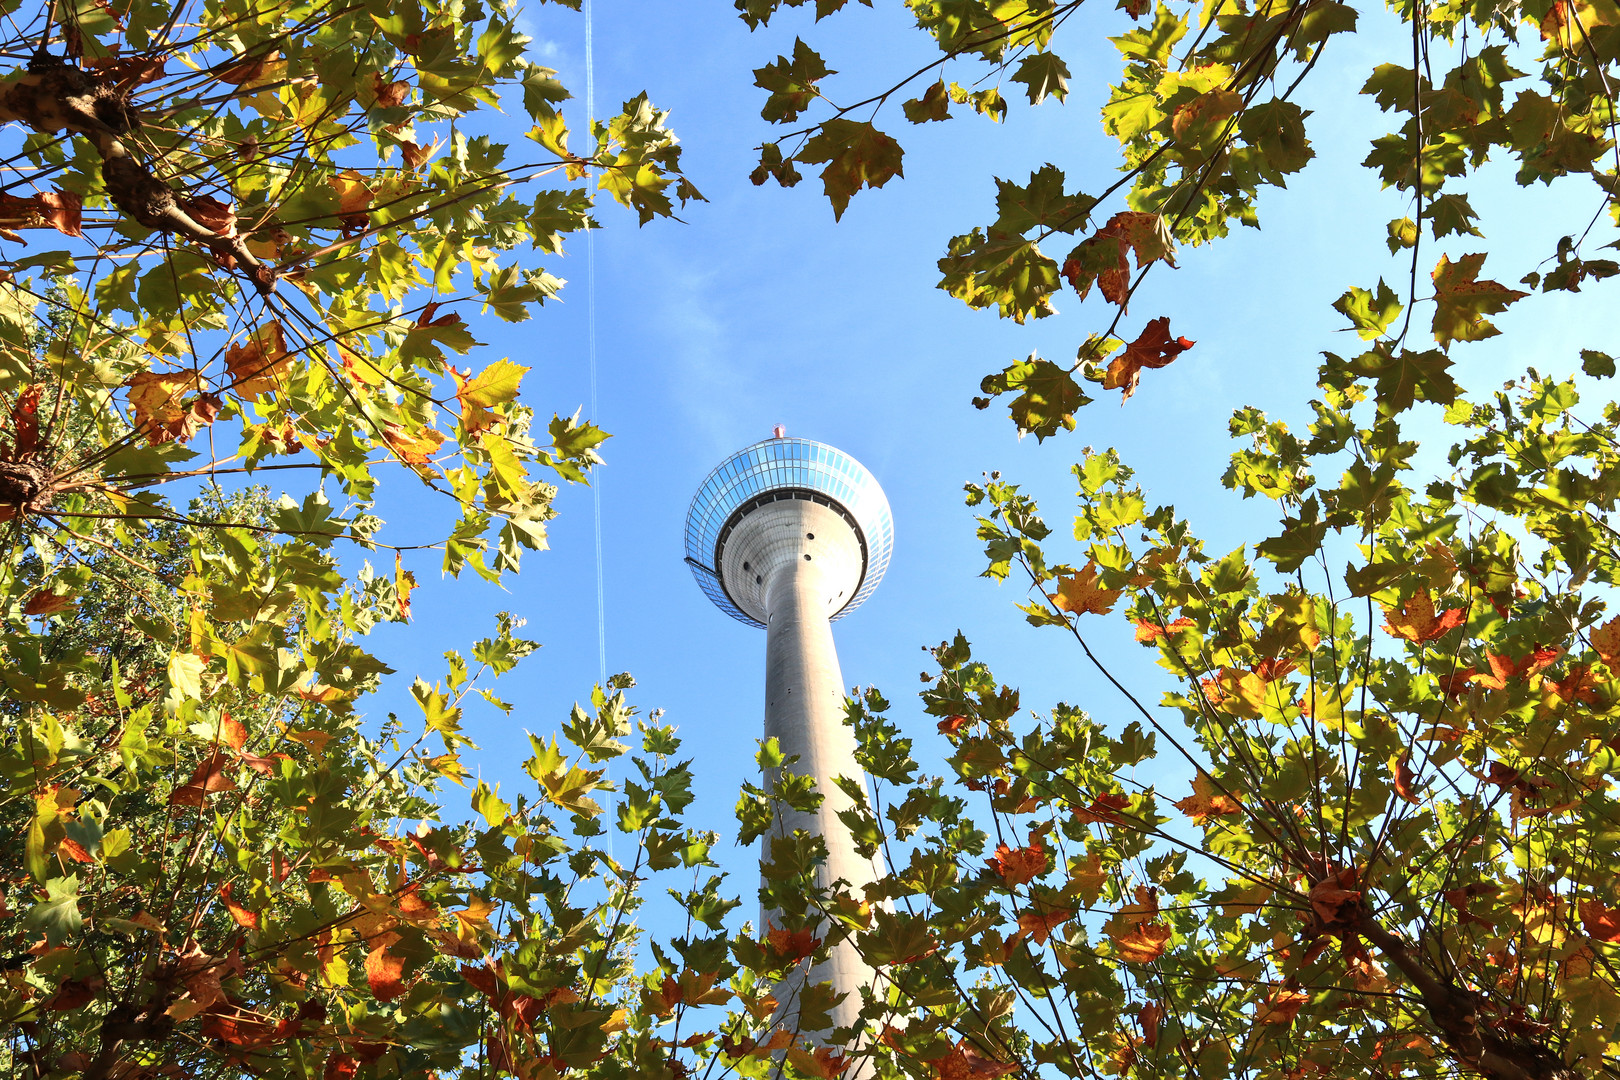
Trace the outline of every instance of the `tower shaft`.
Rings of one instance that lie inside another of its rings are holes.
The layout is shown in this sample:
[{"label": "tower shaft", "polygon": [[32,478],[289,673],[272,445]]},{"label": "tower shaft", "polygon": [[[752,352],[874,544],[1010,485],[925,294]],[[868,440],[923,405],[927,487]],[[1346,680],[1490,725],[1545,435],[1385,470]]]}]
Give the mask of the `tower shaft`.
[{"label": "tower shaft", "polygon": [[[880,873],[873,859],[861,857],[837,814],[853,806],[850,797],[833,782],[839,776],[861,779],[865,776],[855,757],[856,745],[853,731],[844,724],[844,689],[827,612],[829,600],[829,579],[814,562],[787,562],[775,571],[766,593],[768,614],[765,736],[777,739],[783,754],[799,759],[787,768],[812,778],[823,801],[814,813],[782,811],[778,835],[800,830],[823,838],[829,855],[817,872],[817,884],[825,888],[840,878],[847,881],[856,895]],[[797,981],[829,982],[846,998],[831,1011],[835,1028],[854,1025],[861,1006],[861,987],[873,985],[874,973],[861,959],[852,941],[845,940],[831,947],[829,958],[778,989],[776,996],[784,1004],[780,1019],[791,1028],[797,1026]]]}]

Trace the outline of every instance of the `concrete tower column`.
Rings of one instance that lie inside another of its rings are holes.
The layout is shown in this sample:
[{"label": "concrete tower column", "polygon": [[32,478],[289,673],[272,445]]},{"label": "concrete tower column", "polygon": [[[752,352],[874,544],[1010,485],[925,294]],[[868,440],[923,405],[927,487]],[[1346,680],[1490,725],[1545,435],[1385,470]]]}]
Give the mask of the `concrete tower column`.
[{"label": "concrete tower column", "polygon": [[[779,825],[780,835],[799,830],[823,837],[829,855],[817,872],[817,886],[827,887],[840,878],[848,882],[856,895],[882,872],[875,860],[861,858],[837,814],[852,807],[852,799],[833,781],[839,776],[862,778],[853,731],[844,724],[844,687],[828,619],[828,581],[815,562],[785,562],[774,574],[766,591],[767,621],[765,736],[778,739],[783,754],[800,758],[789,769],[812,778],[823,799],[815,813],[784,811]],[[811,982],[829,981],[847,997],[831,1011],[835,1028],[854,1025],[861,1006],[860,987],[873,985],[874,971],[861,960],[852,942],[845,940],[832,947],[829,958],[800,977]],[[797,985],[783,985],[776,996],[784,1003],[783,1022],[795,1026]]]}]

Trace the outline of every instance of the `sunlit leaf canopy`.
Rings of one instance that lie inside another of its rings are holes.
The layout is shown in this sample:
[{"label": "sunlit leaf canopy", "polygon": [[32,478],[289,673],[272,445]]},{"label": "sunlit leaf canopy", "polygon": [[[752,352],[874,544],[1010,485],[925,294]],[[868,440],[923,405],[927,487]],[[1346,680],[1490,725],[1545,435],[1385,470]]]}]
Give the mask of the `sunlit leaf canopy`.
[{"label": "sunlit leaf canopy", "polygon": [[[566,417],[545,424],[517,397],[525,367],[507,360],[469,362],[475,312],[521,322],[563,285],[545,266],[568,234],[589,226],[598,188],[647,221],[698,195],[679,172],[679,147],[645,94],[571,143],[558,107],[570,96],[551,71],[528,60],[513,8],[462,4],[51,4],[12,10],[4,52],[16,64],[0,84],[6,174],[0,243],[0,388],[10,432],[0,467],[0,510],[23,545],[38,531],[85,536],[107,519],[169,514],[155,487],[177,479],[269,468],[308,471],[304,492],[329,476],[358,511],[374,499],[378,465],[401,464],[454,504],[444,565],[494,576],[516,567],[520,548],[542,546],[554,479],[583,480],[604,434]],[[360,512],[318,526],[366,540],[379,523]],[[405,544],[445,543],[443,535],[402,538]],[[520,121],[495,125],[496,106]]]}]

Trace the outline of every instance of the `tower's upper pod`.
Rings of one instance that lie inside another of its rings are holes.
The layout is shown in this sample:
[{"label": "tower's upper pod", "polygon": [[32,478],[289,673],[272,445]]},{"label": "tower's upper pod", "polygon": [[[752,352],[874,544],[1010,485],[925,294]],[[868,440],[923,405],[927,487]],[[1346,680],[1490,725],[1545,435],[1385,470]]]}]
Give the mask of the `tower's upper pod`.
[{"label": "tower's upper pod", "polygon": [[689,509],[685,536],[686,560],[704,593],[723,611],[752,626],[763,626],[753,579],[730,581],[725,574],[736,575],[739,568],[726,569],[725,545],[741,521],[753,511],[781,500],[800,499],[830,508],[850,526],[859,544],[861,565],[858,582],[851,595],[830,617],[837,619],[860,605],[875,590],[888,565],[893,543],[893,522],[887,499],[871,472],[851,457],[824,443],[778,436],[744,448],[719,465],[701,485]]}]

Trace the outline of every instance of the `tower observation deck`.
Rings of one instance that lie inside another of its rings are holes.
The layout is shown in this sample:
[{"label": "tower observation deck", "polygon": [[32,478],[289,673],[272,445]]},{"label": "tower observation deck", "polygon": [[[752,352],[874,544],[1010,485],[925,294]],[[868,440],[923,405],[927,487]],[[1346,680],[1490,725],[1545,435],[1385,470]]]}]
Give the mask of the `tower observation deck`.
[{"label": "tower observation deck", "polygon": [[[830,626],[872,595],[887,568],[893,544],[893,522],[886,496],[869,471],[848,455],[819,442],[781,437],[777,436],[738,451],[714,470],[699,488],[686,518],[686,560],[704,593],[723,611],[746,624],[767,630],[765,736],[776,738],[784,755],[799,757],[793,771],[813,778],[823,801],[815,813],[785,812],[777,827],[786,833],[799,829],[824,838],[829,854],[817,877],[823,887],[842,877],[857,892],[882,873],[879,861],[860,857],[837,813],[850,807],[851,800],[833,781],[838,776],[862,778],[852,730],[843,724],[845,691]],[[854,1025],[861,1005],[860,988],[876,981],[850,941],[833,946],[828,960],[778,988],[779,1022],[796,1029],[798,981],[829,981],[846,998],[831,1012],[835,1028]]]}]

